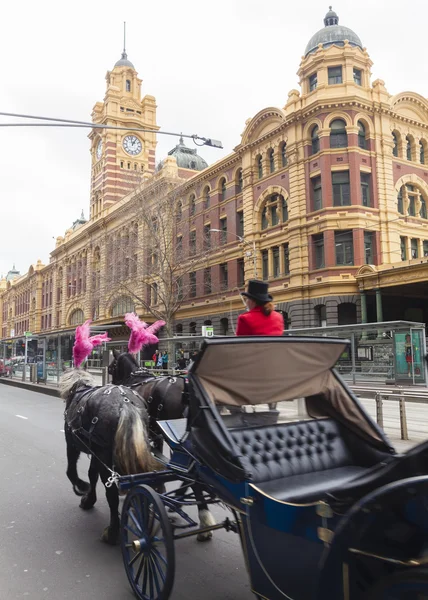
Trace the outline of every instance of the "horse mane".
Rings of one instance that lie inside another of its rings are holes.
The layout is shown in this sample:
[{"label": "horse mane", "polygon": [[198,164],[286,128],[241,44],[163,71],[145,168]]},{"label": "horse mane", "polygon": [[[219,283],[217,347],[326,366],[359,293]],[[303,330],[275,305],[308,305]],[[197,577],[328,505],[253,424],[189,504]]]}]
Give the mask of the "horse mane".
[{"label": "horse mane", "polygon": [[61,375],[59,385],[60,397],[66,401],[74,385],[75,387],[80,386],[79,385],[91,387],[95,387],[96,383],[92,375],[88,372],[84,370],[80,369],[68,369]]},{"label": "horse mane", "polygon": [[116,380],[122,383],[126,383],[129,379],[134,371],[139,370],[139,365],[137,361],[131,353],[125,352],[120,355],[117,359],[116,374]]}]

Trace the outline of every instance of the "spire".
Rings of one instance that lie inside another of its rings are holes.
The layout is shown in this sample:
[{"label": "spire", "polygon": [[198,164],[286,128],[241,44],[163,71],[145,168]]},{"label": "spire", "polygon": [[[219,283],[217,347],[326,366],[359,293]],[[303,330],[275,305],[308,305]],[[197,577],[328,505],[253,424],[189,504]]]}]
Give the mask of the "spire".
[{"label": "spire", "polygon": [[116,62],[115,67],[118,66],[126,66],[131,68],[134,69],[134,65],[128,60],[126,49],[126,22],[124,22],[123,25],[124,26],[123,33],[123,51],[121,55],[121,59],[120,60]]},{"label": "spire", "polygon": [[180,145],[184,145],[184,140],[182,135],[180,135],[179,143]]},{"label": "spire", "polygon": [[80,218],[82,221],[85,220],[84,214],[84,210],[82,208],[81,216]]}]

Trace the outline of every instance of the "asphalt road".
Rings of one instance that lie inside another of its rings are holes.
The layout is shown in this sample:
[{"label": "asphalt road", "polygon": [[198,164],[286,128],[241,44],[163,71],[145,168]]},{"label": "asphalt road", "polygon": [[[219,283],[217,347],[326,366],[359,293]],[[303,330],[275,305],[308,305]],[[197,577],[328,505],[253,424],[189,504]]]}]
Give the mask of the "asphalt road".
[{"label": "asphalt road", "polygon": [[[133,596],[128,584],[119,547],[110,547],[100,541],[101,532],[108,522],[108,509],[103,490],[99,484],[98,502],[92,511],[86,512],[79,508],[79,498],[74,495],[65,474],[66,465],[62,415],[63,403],[56,398],[0,384],[0,600],[27,598],[34,600],[131,600]],[[172,600],[249,600],[252,596],[237,534],[218,531],[211,542],[199,543],[192,537],[176,544],[176,577]],[[82,475],[87,470],[88,460],[84,456],[79,463]],[[226,513],[216,508],[215,515],[220,519]]]}]

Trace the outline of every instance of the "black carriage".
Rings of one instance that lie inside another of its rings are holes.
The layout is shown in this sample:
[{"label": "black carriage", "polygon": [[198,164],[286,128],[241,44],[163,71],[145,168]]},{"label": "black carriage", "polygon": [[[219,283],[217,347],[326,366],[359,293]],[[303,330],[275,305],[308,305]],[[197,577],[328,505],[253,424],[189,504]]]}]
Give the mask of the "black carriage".
[{"label": "black carriage", "polygon": [[[428,441],[399,456],[381,431],[333,368],[346,346],[346,341],[309,338],[223,338],[207,340],[189,373],[190,399],[188,418],[160,423],[171,457],[156,455],[163,467],[157,472],[120,478],[120,489],[127,492],[121,519],[121,544],[126,573],[137,597],[146,600],[166,600],[171,594],[174,576],[174,540],[223,527],[239,533],[254,595],[269,600],[359,600],[384,599],[419,600],[428,598]],[[201,529],[186,511],[195,502],[194,488],[200,485],[207,503],[221,502],[231,510],[224,522]],[[287,420],[287,402],[303,398],[307,414],[299,420]],[[174,512],[180,517],[180,527],[170,523]],[[277,403],[277,411],[268,410],[267,404]]]}]

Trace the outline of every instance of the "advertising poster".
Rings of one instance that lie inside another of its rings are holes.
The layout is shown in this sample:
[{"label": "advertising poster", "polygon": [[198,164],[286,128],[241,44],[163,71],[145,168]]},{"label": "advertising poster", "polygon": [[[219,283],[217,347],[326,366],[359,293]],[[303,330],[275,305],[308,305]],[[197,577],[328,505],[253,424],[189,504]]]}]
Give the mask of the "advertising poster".
[{"label": "advertising poster", "polygon": [[425,373],[423,352],[422,331],[410,331],[407,333],[394,333],[395,357],[395,368],[396,380],[412,383],[414,378],[415,383],[425,383]]}]

